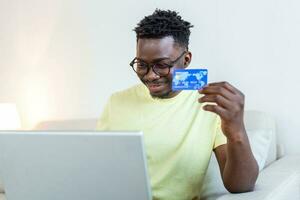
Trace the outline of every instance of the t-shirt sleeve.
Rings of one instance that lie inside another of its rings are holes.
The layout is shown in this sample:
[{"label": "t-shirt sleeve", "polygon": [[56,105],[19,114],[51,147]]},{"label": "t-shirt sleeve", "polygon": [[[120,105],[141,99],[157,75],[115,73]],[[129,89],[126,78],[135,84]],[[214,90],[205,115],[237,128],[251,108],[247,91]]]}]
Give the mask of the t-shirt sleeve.
[{"label": "t-shirt sleeve", "polygon": [[215,138],[214,145],[213,149],[217,148],[219,146],[227,143],[227,139],[225,135],[223,133],[221,127],[221,120],[219,116],[217,117],[216,130],[216,134]]},{"label": "t-shirt sleeve", "polygon": [[109,126],[110,120],[110,113],[111,101],[111,97],[106,104],[100,117],[97,122],[96,130],[101,131],[105,131],[109,130],[110,124]]}]

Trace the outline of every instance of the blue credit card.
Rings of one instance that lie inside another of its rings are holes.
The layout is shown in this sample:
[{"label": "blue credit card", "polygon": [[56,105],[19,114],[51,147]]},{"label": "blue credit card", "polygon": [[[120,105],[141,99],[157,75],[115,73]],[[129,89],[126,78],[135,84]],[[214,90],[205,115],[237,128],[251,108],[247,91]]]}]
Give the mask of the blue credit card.
[{"label": "blue credit card", "polygon": [[173,91],[184,90],[198,90],[204,87],[207,83],[207,79],[208,73],[207,69],[177,69],[173,71],[172,89]]}]

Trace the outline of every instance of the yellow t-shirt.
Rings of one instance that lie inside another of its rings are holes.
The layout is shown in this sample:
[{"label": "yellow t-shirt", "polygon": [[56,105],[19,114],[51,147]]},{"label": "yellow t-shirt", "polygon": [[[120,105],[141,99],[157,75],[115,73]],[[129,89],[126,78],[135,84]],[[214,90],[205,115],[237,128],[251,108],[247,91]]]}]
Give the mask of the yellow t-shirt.
[{"label": "yellow t-shirt", "polygon": [[205,111],[200,107],[204,106],[198,102],[199,94],[197,91],[183,91],[173,98],[165,99],[155,99],[151,97],[147,88],[143,84],[139,84],[124,91],[118,92],[111,96],[97,125],[97,130],[108,130],[143,131],[146,149],[147,159],[153,198],[155,200],[190,200],[198,197],[213,149],[218,146],[226,143],[226,138],[223,134],[220,127],[220,119],[216,114]]}]

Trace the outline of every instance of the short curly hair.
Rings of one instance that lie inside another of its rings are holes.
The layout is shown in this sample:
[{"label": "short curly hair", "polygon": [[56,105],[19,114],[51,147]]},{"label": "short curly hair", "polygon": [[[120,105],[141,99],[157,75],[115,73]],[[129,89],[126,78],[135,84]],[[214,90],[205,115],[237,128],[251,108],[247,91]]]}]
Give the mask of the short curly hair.
[{"label": "short curly hair", "polygon": [[184,47],[188,49],[189,42],[190,30],[193,26],[188,22],[183,20],[179,14],[178,16],[178,12],[173,11],[169,10],[164,10],[156,9],[153,14],[144,17],[137,25],[134,30],[136,33],[137,42],[138,39],[149,38],[159,39],[168,36],[172,36],[175,42]]}]

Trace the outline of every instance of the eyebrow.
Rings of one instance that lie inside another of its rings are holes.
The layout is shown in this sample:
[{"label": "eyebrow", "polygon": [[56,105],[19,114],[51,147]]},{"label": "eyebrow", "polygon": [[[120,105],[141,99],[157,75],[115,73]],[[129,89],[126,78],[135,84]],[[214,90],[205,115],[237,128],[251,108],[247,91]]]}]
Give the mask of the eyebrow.
[{"label": "eyebrow", "polygon": [[[153,62],[150,63],[160,62],[160,61],[168,59],[171,60],[169,57],[160,57],[162,58],[157,58],[151,61]],[[146,61],[140,58],[136,57],[136,59],[146,63]]]}]

